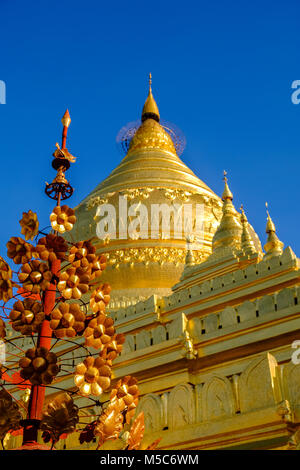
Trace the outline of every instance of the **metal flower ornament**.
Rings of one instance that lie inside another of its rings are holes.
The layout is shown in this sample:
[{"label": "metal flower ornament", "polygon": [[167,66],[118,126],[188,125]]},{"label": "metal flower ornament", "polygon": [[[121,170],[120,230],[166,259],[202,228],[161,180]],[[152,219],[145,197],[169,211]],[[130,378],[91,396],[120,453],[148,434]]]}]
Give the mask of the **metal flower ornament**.
[{"label": "metal flower ornament", "polygon": [[[31,211],[24,212],[20,221],[22,237],[12,236],[7,244],[7,255],[14,265],[14,269],[0,256],[0,300],[3,313],[0,317],[0,337],[6,348],[6,359],[0,366],[0,440],[4,449],[11,435],[21,434],[24,438],[20,449],[53,449],[60,439],[66,439],[69,434],[78,433],[78,445],[98,441],[94,447],[100,448],[108,441],[114,441],[119,449],[140,449],[144,431],[143,412],[135,418],[139,395],[136,378],[128,376],[112,384],[112,363],[121,352],[125,337],[116,332],[113,320],[106,311],[110,298],[110,285],[99,282],[99,278],[106,265],[105,256],[98,256],[91,240],[72,243],[61,235],[71,230],[76,222],[74,210],[62,202],[72,195],[73,189],[64,175],[75,159],[66,148],[67,133],[71,120],[67,110],[62,119],[63,127],[61,148],[57,143],[52,166],[58,173],[51,184],[46,183],[45,193],[56,202],[50,217],[51,228],[50,233],[39,229],[38,215]],[[159,442],[154,442],[149,448],[154,449]],[[88,411],[94,409],[93,419]],[[20,397],[20,390],[26,391]]]}]

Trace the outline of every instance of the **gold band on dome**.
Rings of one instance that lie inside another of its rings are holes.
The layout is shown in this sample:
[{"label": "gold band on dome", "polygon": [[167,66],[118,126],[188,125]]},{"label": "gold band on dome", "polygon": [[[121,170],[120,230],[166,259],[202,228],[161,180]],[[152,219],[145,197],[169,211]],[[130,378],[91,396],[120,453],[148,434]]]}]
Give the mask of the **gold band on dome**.
[{"label": "gold band on dome", "polygon": [[129,146],[128,155],[135,150],[158,149],[165,150],[172,153],[176,155],[176,152],[174,144],[170,136],[163,128],[160,124],[153,119],[148,119],[144,121],[135,134]]}]

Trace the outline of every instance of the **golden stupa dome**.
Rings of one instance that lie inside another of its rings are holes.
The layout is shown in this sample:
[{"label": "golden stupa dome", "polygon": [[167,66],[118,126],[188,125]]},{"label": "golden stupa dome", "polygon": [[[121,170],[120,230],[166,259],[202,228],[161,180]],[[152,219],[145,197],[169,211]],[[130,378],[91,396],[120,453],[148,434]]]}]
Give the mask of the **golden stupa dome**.
[{"label": "golden stupa dome", "polygon": [[[194,262],[199,263],[212,253],[212,239],[222,215],[222,200],[188,168],[178,155],[171,136],[160,123],[159,111],[153,96],[150,83],[149,93],[142,114],[141,125],[136,131],[129,145],[127,153],[120,163],[105,180],[100,183],[75,209],[78,218],[71,235],[76,239],[93,239],[99,253],[107,254],[108,265],[102,276],[103,282],[110,282],[112,289],[111,309],[137,302],[154,294],[167,295],[171,293],[171,289],[179,280],[185,264],[187,249],[187,231],[194,233],[192,246]],[[116,220],[111,228],[114,233],[106,236],[99,235],[99,227],[106,206],[115,208]],[[156,220],[152,213],[154,207],[170,210],[170,232],[165,232],[164,217],[160,212]],[[186,224],[180,232],[175,228],[175,220],[179,212],[175,214],[174,209],[182,212]],[[137,216],[142,214],[144,218],[140,218],[138,229],[136,225]],[[158,229],[152,233],[153,223]],[[126,212],[121,208],[121,204],[126,205]],[[133,227],[137,230],[130,232]],[[147,221],[145,226],[145,212]]]}]

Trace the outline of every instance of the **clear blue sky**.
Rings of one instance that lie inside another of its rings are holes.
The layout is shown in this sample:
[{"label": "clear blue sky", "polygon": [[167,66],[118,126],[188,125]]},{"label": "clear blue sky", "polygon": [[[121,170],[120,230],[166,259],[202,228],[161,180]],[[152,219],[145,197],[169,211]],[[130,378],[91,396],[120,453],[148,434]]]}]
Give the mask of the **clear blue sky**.
[{"label": "clear blue sky", "polygon": [[153,75],[153,90],[163,119],[173,122],[183,130],[187,140],[187,146],[182,158],[216,193],[222,194],[222,171],[227,170],[236,208],[243,202],[249,220],[265,243],[265,201],[269,201],[270,211],[282,241],[300,255],[299,229],[300,107],[291,103],[291,83],[300,77],[300,45],[299,24],[300,6],[298,1],[178,1],[174,0],[128,1],[40,1],[0,0],[0,79],[7,83],[7,105],[0,105],[1,201],[2,217],[0,240],[0,253],[4,255],[6,242],[10,236],[19,234],[18,219],[30,208],[39,214],[42,225],[47,225],[52,203],[44,194],[44,181],[51,182],[55,174],[51,167],[52,154],[61,136],[61,117],[68,106],[72,119],[68,142],[70,151],[79,158],[67,175],[76,190],[69,204],[74,207],[117,165],[121,157],[115,145],[116,134],[123,125],[138,118],[147,93],[147,75],[150,70]]}]

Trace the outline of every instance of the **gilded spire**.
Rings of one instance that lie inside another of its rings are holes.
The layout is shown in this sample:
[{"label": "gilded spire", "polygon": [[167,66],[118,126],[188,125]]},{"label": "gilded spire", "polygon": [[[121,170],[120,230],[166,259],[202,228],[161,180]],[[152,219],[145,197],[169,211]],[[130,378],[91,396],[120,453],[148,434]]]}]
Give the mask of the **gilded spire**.
[{"label": "gilded spire", "polygon": [[193,266],[195,263],[194,255],[192,250],[191,247],[192,239],[191,237],[187,237],[186,241],[187,243],[187,249],[185,261],[186,266]]},{"label": "gilded spire", "polygon": [[266,259],[272,258],[274,256],[278,256],[282,254],[284,244],[278,238],[276,234],[276,230],[275,225],[272,220],[269,213],[268,208],[268,204],[266,201],[267,218],[266,231],[267,235],[268,233],[267,242],[264,247],[266,253],[264,257]]},{"label": "gilded spire", "polygon": [[228,186],[227,172],[224,169],[223,175],[224,173],[223,181],[224,179],[224,190],[222,196],[223,201],[225,201],[227,199],[233,200],[233,195]]},{"label": "gilded spire", "polygon": [[142,124],[136,132],[132,139],[129,147],[128,154],[138,150],[163,150],[176,155],[176,150],[172,138],[159,123],[160,117],[157,105],[153,97],[151,85],[152,83],[152,77],[150,73],[149,78],[149,93],[143,108],[142,117]]},{"label": "gilded spire", "polygon": [[223,206],[222,210],[223,214],[221,221],[214,235],[213,240],[213,252],[220,248],[231,247],[235,248],[240,249],[241,243],[242,226],[238,218],[238,215],[232,202],[233,196],[230,190],[228,185],[227,172],[224,171],[224,176],[223,180],[225,185],[222,197],[223,201]]},{"label": "gilded spire", "polygon": [[241,248],[242,250],[246,255],[255,253],[256,251],[254,243],[248,229],[248,221],[242,205],[240,209],[241,211],[242,235],[241,236]]},{"label": "gilded spire", "polygon": [[152,92],[152,75],[150,72],[149,77],[149,91],[148,96],[145,102],[142,113],[142,117],[141,119],[143,123],[145,120],[150,118],[155,120],[155,121],[159,122],[160,118],[158,107],[154,99]]}]

